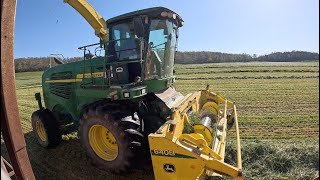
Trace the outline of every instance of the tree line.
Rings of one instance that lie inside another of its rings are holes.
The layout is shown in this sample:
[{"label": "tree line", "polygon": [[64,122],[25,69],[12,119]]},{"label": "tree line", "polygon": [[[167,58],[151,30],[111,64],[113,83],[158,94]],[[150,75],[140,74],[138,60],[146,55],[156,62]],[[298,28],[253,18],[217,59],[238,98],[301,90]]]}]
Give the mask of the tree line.
[{"label": "tree line", "polygon": [[319,53],[310,52],[302,51],[280,52],[276,52],[265,55],[258,56],[255,54],[251,55],[247,54],[236,54],[216,52],[210,52],[203,51],[199,52],[179,52],[176,54],[176,58],[175,62],[179,64],[193,64],[210,63],[214,63],[237,62],[249,62],[256,61],[263,62],[261,61],[270,62],[293,62],[302,61],[315,60],[319,60]]},{"label": "tree line", "polygon": [[[310,52],[302,51],[280,52],[276,52],[265,55],[258,56],[255,54],[251,55],[247,54],[236,54],[216,52],[200,51],[189,51],[185,52],[177,52],[175,59],[175,63],[180,64],[194,64],[211,63],[246,62],[258,61],[261,62],[265,61],[266,62],[291,62],[306,61],[319,60],[319,53]],[[28,57],[26,58],[19,58],[15,59],[15,71],[17,72],[38,71],[42,71],[50,67],[50,57]],[[84,59],[81,57],[75,57],[71,58],[67,58],[63,60],[66,62],[70,62],[77,61]],[[51,60],[51,65],[52,67],[57,65],[53,58]]]},{"label": "tree line", "polygon": [[[42,71],[49,68],[50,66],[50,57],[29,57],[25,58],[19,58],[15,59],[14,64],[15,62],[15,72],[25,72],[38,71]],[[71,58],[65,58],[63,61],[67,63],[69,62],[78,61],[84,59],[81,57],[75,57]],[[51,57],[51,67],[53,67],[57,65],[57,63]]]}]

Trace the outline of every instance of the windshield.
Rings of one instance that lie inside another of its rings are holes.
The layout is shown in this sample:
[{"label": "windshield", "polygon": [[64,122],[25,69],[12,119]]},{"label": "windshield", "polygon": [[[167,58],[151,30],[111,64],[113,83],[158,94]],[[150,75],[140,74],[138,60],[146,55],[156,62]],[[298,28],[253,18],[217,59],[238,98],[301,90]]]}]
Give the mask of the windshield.
[{"label": "windshield", "polygon": [[[122,61],[140,59],[140,56],[144,56],[141,59],[145,60],[144,69],[144,79],[152,79],[165,78],[173,76],[173,69],[177,38],[177,25],[170,19],[145,19],[140,17],[138,18],[134,18],[130,21],[109,25],[109,36],[110,40],[108,43],[106,54],[109,62]],[[145,49],[140,50],[140,39],[144,38]]]},{"label": "windshield", "polygon": [[167,19],[152,19],[149,30],[149,40],[150,54],[148,55],[146,73],[146,79],[159,78],[163,78],[173,76],[173,71],[174,57],[176,46],[176,31],[177,27],[174,23]]}]

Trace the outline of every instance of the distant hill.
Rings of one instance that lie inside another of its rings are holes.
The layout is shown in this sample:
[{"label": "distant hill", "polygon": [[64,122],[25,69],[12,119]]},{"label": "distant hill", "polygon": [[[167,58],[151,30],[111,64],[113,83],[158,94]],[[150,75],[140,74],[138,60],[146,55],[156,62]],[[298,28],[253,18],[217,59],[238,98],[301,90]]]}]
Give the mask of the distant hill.
[{"label": "distant hill", "polygon": [[304,61],[315,60],[319,60],[319,53],[310,52],[300,51],[292,51],[290,52],[280,52],[270,53],[272,54],[256,57],[257,61],[261,61],[278,62],[289,62]]},{"label": "distant hill", "polygon": [[[180,64],[191,64],[214,63],[241,62],[261,61],[272,62],[287,62],[308,61],[319,60],[319,53],[310,52],[302,51],[280,52],[275,52],[270,54],[258,56],[257,55],[241,54],[236,54],[216,52],[200,51],[189,51],[185,52],[177,52],[176,57],[175,63]],[[50,61],[50,57],[29,57],[25,58],[19,58],[15,59],[15,68],[16,72],[39,71],[45,70],[49,67]],[[78,61],[84,59],[81,57],[74,57],[65,59],[66,62]],[[52,59],[52,66],[57,65]]]},{"label": "distant hill", "polygon": [[176,56],[176,61],[174,62],[181,64],[191,64],[208,63],[212,63],[235,62],[245,62],[256,61],[279,62],[292,62],[312,60],[319,60],[319,53],[310,52],[302,51],[280,52],[276,52],[266,55],[259,56],[255,55],[243,54],[235,54],[216,52],[210,52],[203,51],[199,52],[178,52]]}]

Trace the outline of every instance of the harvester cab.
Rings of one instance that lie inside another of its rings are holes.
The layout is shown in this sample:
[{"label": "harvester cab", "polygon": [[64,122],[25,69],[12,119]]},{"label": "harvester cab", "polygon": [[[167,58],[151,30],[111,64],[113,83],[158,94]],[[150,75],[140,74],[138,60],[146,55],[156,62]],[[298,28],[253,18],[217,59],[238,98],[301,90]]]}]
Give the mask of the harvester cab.
[{"label": "harvester cab", "polygon": [[[173,72],[173,68],[178,36],[178,28],[183,25],[183,21],[179,15],[169,9],[161,7],[157,7],[133,12],[112,18],[107,21],[108,41],[101,39],[100,43],[85,46],[78,48],[84,51],[84,60],[90,60],[86,63],[92,66],[98,63],[92,61],[101,61],[105,62],[103,72],[108,79],[103,85],[127,87],[139,84],[147,84],[143,81],[165,79],[170,82],[167,84],[170,86],[174,80]],[[98,69],[90,68],[85,72],[92,74],[102,72]],[[156,90],[162,90],[168,87],[166,84],[165,86],[159,86]],[[90,48],[95,47],[94,53],[91,53]]]},{"label": "harvester cab", "polygon": [[[236,109],[235,105],[220,95],[210,92],[209,88],[184,96],[174,89],[175,77],[173,73],[174,61],[178,38],[178,28],[182,27],[183,21],[179,15],[173,11],[163,7],[152,8],[136,11],[118,16],[105,21],[86,0],[64,0],[82,15],[94,29],[96,34],[100,39],[99,43],[80,47],[84,55],[83,60],[59,65],[48,69],[43,73],[42,80],[43,95],[45,108],[42,104],[40,92],[35,94],[40,108],[32,114],[32,125],[41,146],[48,148],[57,146],[61,140],[61,135],[67,132],[70,124],[78,129],[78,137],[91,162],[102,169],[118,173],[127,171],[132,167],[135,154],[143,149],[149,150],[154,173],[156,179],[202,179],[206,176],[217,176],[226,175],[232,177],[242,178],[241,156]],[[226,139],[226,132],[233,123],[236,123],[238,167],[234,167],[224,162]],[[189,124],[193,115],[198,115],[198,123],[191,124],[192,132],[184,132],[184,126]]]},{"label": "harvester cab", "polygon": [[[110,41],[106,44],[106,55],[108,58],[109,62],[127,62],[119,67],[124,70],[123,73],[128,72],[128,75],[119,77],[125,77],[125,81],[131,83],[133,82],[154,79],[173,78],[173,66],[176,47],[178,27],[182,27],[182,19],[176,14],[170,10],[165,8],[160,7],[144,10],[138,12],[126,15],[113,18],[108,21],[109,37]],[[114,74],[118,73],[116,70]]]}]

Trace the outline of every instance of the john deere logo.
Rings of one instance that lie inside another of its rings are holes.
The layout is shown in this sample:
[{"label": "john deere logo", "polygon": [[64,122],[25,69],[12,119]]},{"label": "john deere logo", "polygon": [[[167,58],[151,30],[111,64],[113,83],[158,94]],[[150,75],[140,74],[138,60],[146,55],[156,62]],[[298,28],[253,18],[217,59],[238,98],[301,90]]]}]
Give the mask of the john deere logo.
[{"label": "john deere logo", "polygon": [[174,173],[175,171],[175,166],[172,164],[165,164],[163,165],[164,171],[171,173]]}]

